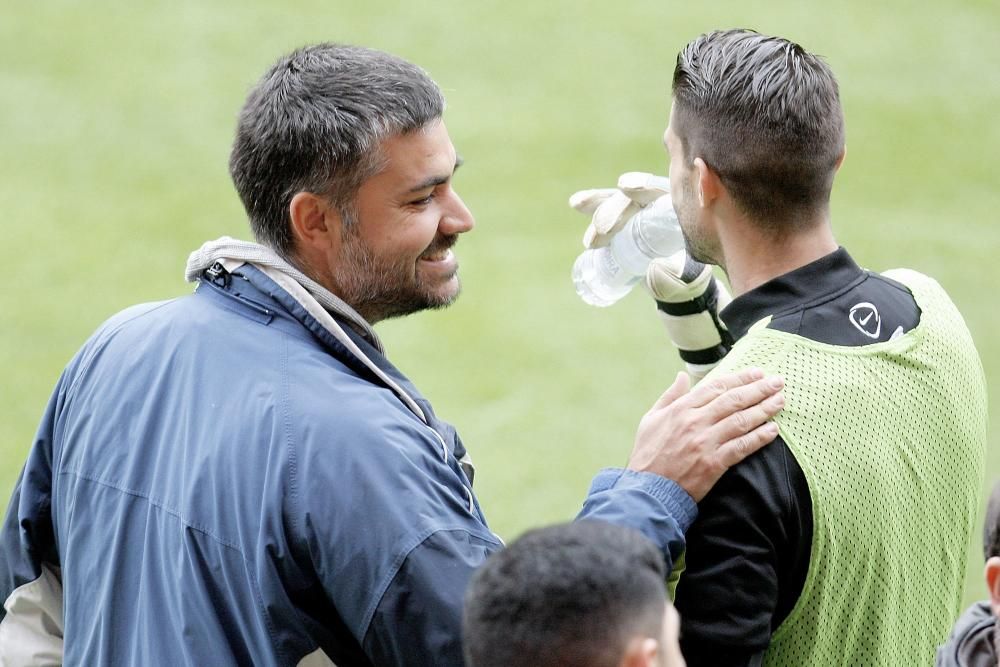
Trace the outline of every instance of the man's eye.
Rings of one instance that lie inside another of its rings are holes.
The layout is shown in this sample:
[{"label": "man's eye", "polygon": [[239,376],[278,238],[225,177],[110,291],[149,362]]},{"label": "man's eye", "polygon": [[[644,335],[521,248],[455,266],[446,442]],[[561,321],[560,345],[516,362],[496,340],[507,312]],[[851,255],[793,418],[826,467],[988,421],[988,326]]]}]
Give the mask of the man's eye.
[{"label": "man's eye", "polygon": [[410,202],[410,205],[417,206],[425,206],[429,204],[434,199],[435,195],[433,192],[427,196]]}]

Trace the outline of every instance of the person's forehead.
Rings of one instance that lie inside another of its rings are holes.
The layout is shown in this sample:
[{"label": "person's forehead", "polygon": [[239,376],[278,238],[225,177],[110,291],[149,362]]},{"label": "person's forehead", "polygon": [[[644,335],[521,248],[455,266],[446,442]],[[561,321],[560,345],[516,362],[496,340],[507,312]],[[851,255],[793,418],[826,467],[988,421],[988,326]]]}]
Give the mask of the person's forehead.
[{"label": "person's forehead", "polygon": [[663,136],[663,144],[669,155],[675,159],[679,158],[682,154],[682,145],[674,129],[673,123],[665,129]]},{"label": "person's forehead", "polygon": [[679,643],[679,634],[680,622],[679,615],[671,603],[667,602],[664,617],[664,628],[662,640],[663,644],[661,648],[663,653],[661,660],[658,664],[671,667],[682,667],[685,663],[680,651]]},{"label": "person's forehead", "polygon": [[679,615],[675,608],[672,604],[667,603],[666,608],[665,620],[669,636],[676,636],[679,630]]},{"label": "person's forehead", "polygon": [[390,137],[383,141],[382,148],[386,163],[383,173],[390,172],[396,176],[404,178],[424,176],[429,171],[445,169],[450,173],[454,167],[456,160],[456,151],[443,121],[437,120],[415,131]]},{"label": "person's forehead", "polygon": [[668,124],[664,131],[662,139],[664,146],[669,149],[676,144],[677,138],[675,131],[674,132],[675,120],[674,105],[672,105],[668,117]]}]

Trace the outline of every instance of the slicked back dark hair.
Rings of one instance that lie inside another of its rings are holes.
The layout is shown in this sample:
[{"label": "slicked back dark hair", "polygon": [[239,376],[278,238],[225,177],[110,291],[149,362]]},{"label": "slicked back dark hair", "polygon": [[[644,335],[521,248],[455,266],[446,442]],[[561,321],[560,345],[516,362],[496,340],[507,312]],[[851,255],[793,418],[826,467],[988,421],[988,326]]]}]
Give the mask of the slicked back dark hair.
[{"label": "slicked back dark hair", "polygon": [[673,78],[674,115],[672,122],[689,165],[698,156],[716,173],[742,212],[764,229],[777,233],[794,230],[828,205],[837,162],[845,146],[844,121],[836,79],[824,60],[790,41],[745,30],[730,30],[707,33],[690,42],[678,55]]},{"label": "slicked back dark hair", "polygon": [[632,636],[660,638],[666,606],[665,563],[658,549],[638,531],[606,523],[582,521],[529,531],[504,550],[491,556],[475,574],[466,593],[463,636],[466,661],[470,667],[509,667],[509,665],[615,667],[620,661]]},{"label": "slicked back dark hair", "polygon": [[292,253],[293,238],[290,227],[289,204],[294,195],[305,190],[328,197],[349,221],[348,211],[359,186],[383,166],[379,148],[382,139],[419,130],[442,115],[446,103],[438,86],[421,68],[398,57],[372,49],[323,42],[300,49],[280,59],[252,89],[242,109],[230,158],[230,174],[247,212],[255,239],[285,255]]},{"label": "slicked back dark hair", "polygon": [[983,537],[984,553],[984,558],[988,559],[995,556],[1000,556],[1000,480],[994,484],[994,485],[988,501],[985,516]]}]

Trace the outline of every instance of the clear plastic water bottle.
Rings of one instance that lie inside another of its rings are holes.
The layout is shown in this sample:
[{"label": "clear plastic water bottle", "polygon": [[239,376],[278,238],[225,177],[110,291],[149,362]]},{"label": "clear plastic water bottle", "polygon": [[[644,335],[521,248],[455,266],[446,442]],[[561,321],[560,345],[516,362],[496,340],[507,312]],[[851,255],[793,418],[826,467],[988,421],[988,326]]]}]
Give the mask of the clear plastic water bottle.
[{"label": "clear plastic water bottle", "polygon": [[629,293],[644,275],[652,259],[670,256],[684,247],[684,240],[669,195],[657,199],[633,216],[605,247],[585,250],[575,261],[572,272],[573,281],[579,296],[588,304],[601,307],[610,306]]}]

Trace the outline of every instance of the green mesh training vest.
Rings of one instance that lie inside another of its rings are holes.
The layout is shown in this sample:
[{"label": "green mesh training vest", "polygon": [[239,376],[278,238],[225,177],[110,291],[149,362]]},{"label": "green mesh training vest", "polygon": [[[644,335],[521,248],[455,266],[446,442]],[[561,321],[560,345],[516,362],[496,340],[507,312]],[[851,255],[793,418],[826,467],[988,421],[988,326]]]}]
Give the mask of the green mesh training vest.
[{"label": "green mesh training vest", "polygon": [[920,666],[933,664],[935,647],[944,641],[960,610],[967,555],[982,486],[987,424],[986,388],[981,363],[963,319],[940,286],[930,278],[904,269],[885,274],[910,288],[922,313],[918,327],[894,340],[861,347],[833,346],[767,328],[768,318],[751,328],[713,373],[754,366],[786,377],[786,407],[776,419],[781,435],[804,472],[812,501],[813,535],[808,572],[800,599],[773,636],[763,664],[779,666]]}]

